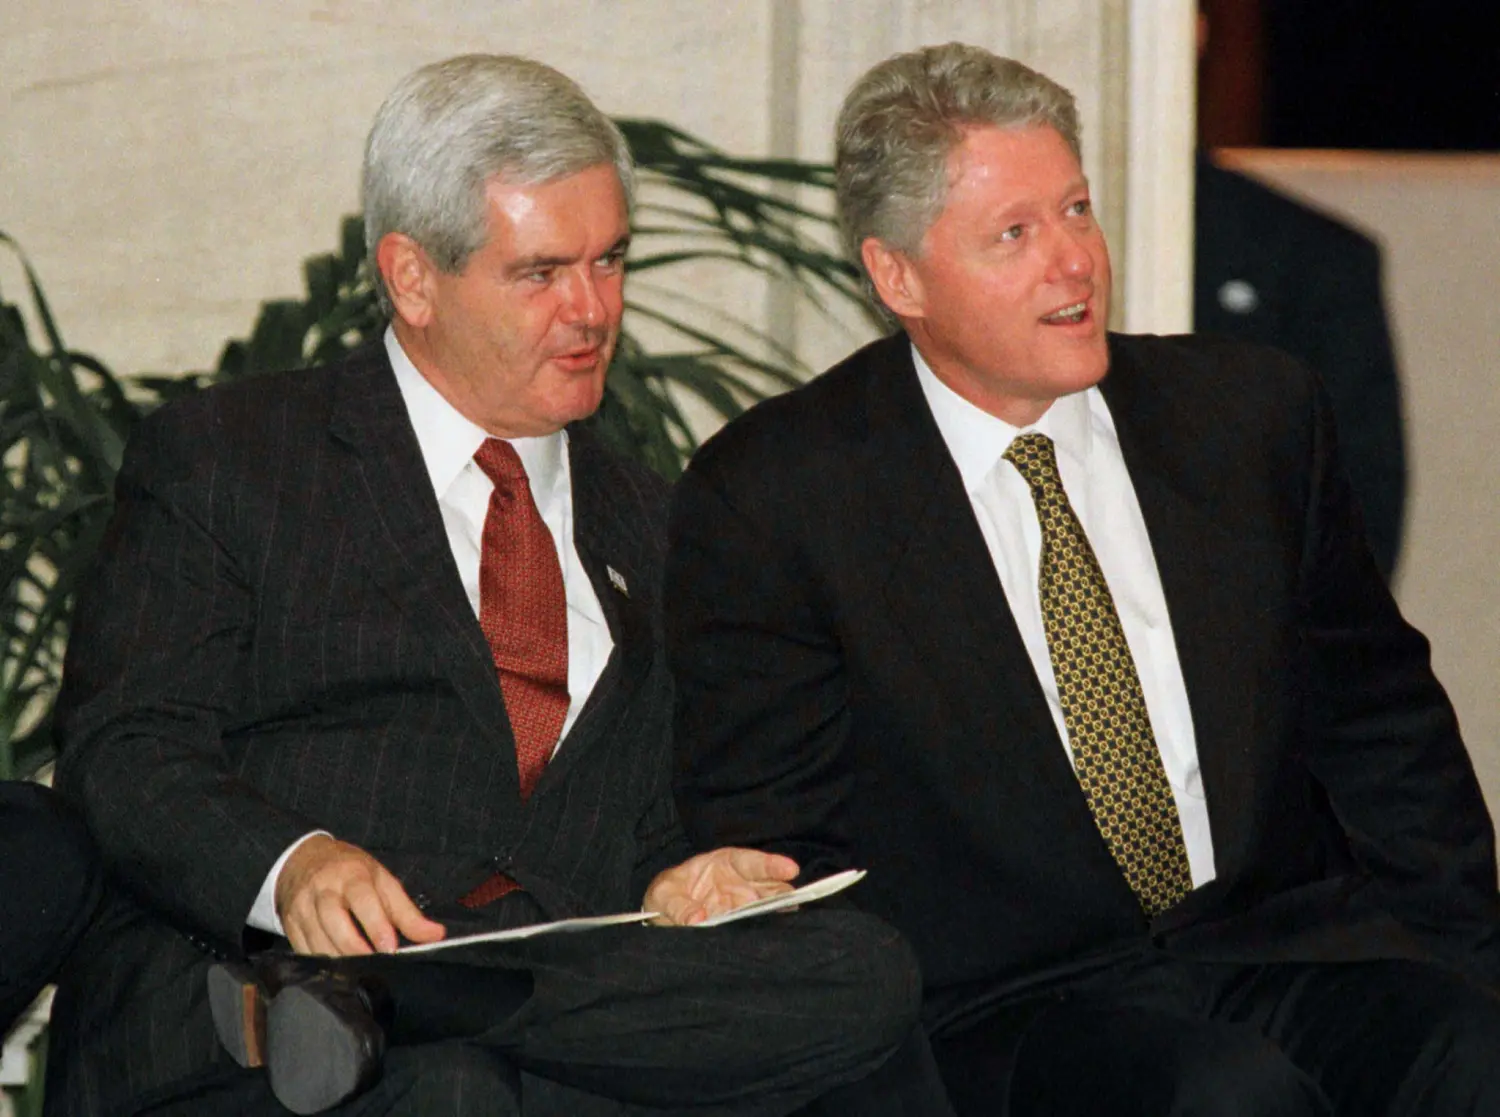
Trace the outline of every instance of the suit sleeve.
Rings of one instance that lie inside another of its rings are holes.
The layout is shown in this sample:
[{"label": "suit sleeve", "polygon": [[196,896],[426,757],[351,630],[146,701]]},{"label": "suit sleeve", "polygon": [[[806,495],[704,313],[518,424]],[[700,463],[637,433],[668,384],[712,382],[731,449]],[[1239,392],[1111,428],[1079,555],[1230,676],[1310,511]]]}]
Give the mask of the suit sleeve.
[{"label": "suit sleeve", "polygon": [[631,895],[638,901],[643,897],[650,884],[659,873],[684,861],[694,852],[685,834],[676,810],[669,783],[664,783],[660,794],[655,797],[637,823],[635,837],[638,853],[631,880]]},{"label": "suit sleeve", "polygon": [[226,470],[212,449],[216,440],[212,421],[195,427],[170,409],[143,423],[127,452],[116,486],[116,507],[95,570],[76,610],[59,704],[60,752],[57,786],[80,806],[116,880],[150,907],[236,947],[258,888],[282,851],[314,827],[312,821],[275,808],[237,777],[220,735],[244,679],[255,601],[243,558],[225,543],[231,518]]},{"label": "suit sleeve", "polygon": [[770,850],[798,860],[804,882],[850,867],[842,813],[850,782],[846,746],[851,724],[846,667],[834,627],[816,595],[814,580],[787,542],[783,523],[774,529],[737,508],[705,469],[691,469],[677,485],[672,514],[665,593],[669,658],[677,682],[677,796],[687,833],[698,846],[739,845]]},{"label": "suit sleeve", "polygon": [[1325,265],[1306,269],[1307,297],[1298,301],[1298,309],[1307,317],[1299,332],[1305,340],[1308,360],[1324,379],[1338,423],[1340,452],[1361,508],[1366,533],[1379,568],[1389,578],[1399,557],[1405,504],[1406,470],[1401,397],[1395,358],[1383,303],[1380,252],[1374,243],[1353,234],[1338,238],[1339,256]]},{"label": "suit sleeve", "polygon": [[1338,463],[1328,404],[1317,398],[1312,479],[1301,573],[1304,653],[1311,737],[1306,761],[1327,792],[1357,860],[1376,882],[1387,906],[1441,954],[1491,980],[1500,977],[1500,917],[1492,826],[1450,702],[1431,669],[1429,642],[1403,619],[1360,536],[1360,522],[1350,487]]}]

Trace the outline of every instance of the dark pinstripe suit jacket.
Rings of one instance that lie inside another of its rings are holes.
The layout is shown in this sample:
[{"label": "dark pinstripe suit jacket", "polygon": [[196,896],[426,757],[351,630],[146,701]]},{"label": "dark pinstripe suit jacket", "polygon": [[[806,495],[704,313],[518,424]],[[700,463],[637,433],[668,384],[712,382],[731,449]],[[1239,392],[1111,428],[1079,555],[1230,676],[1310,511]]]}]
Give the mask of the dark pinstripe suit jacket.
[{"label": "dark pinstripe suit jacket", "polygon": [[508,922],[625,909],[638,904],[651,875],[685,855],[668,789],[671,688],[661,653],[658,598],[666,488],[656,476],[607,452],[586,430],[570,434],[576,545],[608,619],[616,648],[586,707],[528,803],[519,799],[513,742],[487,644],[464,594],[416,440],[383,349],[374,346],[335,366],[219,386],[167,407],[142,424],[127,453],[101,558],[77,610],[60,707],[59,787],[81,806],[107,857],[117,888],[60,991],[49,1103],[67,1113],[101,1114],[135,1110],[166,1088],[223,1068],[206,1005],[203,976],[214,955],[240,951],[246,914],[274,859],[300,834],[321,827],[370,851],[398,875],[419,904],[442,906],[500,868],[519,881],[535,902],[498,904]]}]

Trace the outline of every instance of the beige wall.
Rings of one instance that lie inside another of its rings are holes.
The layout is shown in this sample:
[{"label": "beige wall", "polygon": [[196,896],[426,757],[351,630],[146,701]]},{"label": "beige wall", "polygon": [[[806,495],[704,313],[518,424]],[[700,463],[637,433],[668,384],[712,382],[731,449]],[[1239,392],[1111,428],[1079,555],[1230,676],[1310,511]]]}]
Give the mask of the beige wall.
[{"label": "beige wall", "polygon": [[399,76],[425,61],[467,50],[511,51],[539,56],[578,78],[612,113],[661,116],[744,151],[765,149],[769,71],[763,64],[729,65],[768,57],[767,4],[635,3],[606,0],[425,0],[420,4],[343,0],[267,0],[214,4],[156,0],[126,4],[99,0],[7,0],[0,8],[0,227],[23,241],[53,293],[71,342],[94,350],[122,371],[209,365],[223,339],[247,331],[261,299],[300,294],[302,258],[335,247],[340,215],[356,211],[360,145],[376,106]]},{"label": "beige wall", "polygon": [[[1133,270],[1142,291],[1163,290],[1149,278],[1158,265],[1180,273],[1188,247],[1184,237],[1142,235],[1126,245],[1126,200],[1136,188],[1143,216],[1185,183],[1191,0],[1010,0],[1004,3],[859,0],[426,0],[420,4],[367,0],[135,0],[6,0],[0,7],[0,228],[20,239],[42,274],[68,341],[126,372],[207,367],[225,339],[247,333],[261,300],[302,294],[301,260],[334,247],[340,216],[357,209],[357,172],[363,135],[381,98],[399,76],[425,61],[470,49],[532,54],[576,77],[611,114],[662,117],[737,153],[827,159],[836,105],[852,78],[880,57],[927,42],[966,39],[1029,60],[1075,88],[1086,121],[1085,154],[1122,271]],[[692,288],[769,318],[791,340],[800,318],[762,289],[694,275]],[[812,323],[798,337],[808,363],[818,367],[847,350],[863,333]],[[13,300],[21,293],[14,267],[0,257],[0,291]],[[1135,325],[1170,326],[1182,314],[1170,303]],[[1130,151],[1147,159],[1154,173],[1129,176]]]},{"label": "beige wall", "polygon": [[1405,546],[1398,573],[1397,595],[1407,616],[1432,640],[1434,663],[1455,704],[1493,814],[1500,805],[1500,513],[1500,314],[1496,311],[1500,279],[1500,156],[1430,156],[1342,153],[1247,151],[1227,153],[1227,160],[1358,225],[1383,243],[1387,300],[1403,383],[1411,471]]}]

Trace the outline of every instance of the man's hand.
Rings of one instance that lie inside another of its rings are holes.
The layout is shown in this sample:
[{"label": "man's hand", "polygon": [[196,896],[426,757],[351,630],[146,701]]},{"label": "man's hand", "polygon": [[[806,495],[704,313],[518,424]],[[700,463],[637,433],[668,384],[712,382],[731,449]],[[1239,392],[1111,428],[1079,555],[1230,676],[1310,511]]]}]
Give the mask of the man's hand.
[{"label": "man's hand", "polygon": [[399,944],[398,932],[417,944],[438,941],[446,934],[443,926],[426,918],[407,894],[399,881],[372,856],[356,846],[319,834],[301,843],[284,864],[275,886],[276,906],[289,942],[297,953],[342,956],[393,952]]},{"label": "man's hand", "polygon": [[659,874],[647,889],[643,909],[660,912],[667,923],[684,926],[691,925],[761,898],[790,891],[791,883],[801,870],[792,858],[749,849],[728,847],[697,855]]}]

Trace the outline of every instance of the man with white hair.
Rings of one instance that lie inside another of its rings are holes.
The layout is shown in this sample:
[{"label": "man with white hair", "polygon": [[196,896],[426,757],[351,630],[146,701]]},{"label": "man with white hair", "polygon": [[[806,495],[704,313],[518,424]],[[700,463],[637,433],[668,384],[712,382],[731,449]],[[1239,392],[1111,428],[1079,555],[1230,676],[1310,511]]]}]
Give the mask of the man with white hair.
[{"label": "man with white hair", "polygon": [[[381,341],[329,367],[241,381],[190,396],[149,418],[130,441],[100,562],[78,608],[59,708],[59,787],[83,809],[115,886],[59,997],[48,1105],[72,1115],[281,1113],[517,1115],[591,1112],[597,1098],[704,1113],[783,1114],[876,1068],[912,1031],[920,994],[909,947],[878,919],[825,907],[708,931],[686,927],[787,887],[799,866],[782,856],[732,848],[691,855],[674,814],[669,783],[671,695],[657,615],[666,486],[578,425],[598,407],[620,327],[633,171],[622,135],[569,78],[526,59],[472,54],[424,67],[402,81],[380,110],[366,145],[364,200],[369,256],[391,324]],[[624,926],[392,959],[398,943],[431,944],[449,935],[646,908],[676,927]]]},{"label": "man with white hair", "polygon": [[1369,552],[1336,447],[1328,402],[1314,377],[1283,354],[1220,340],[1109,335],[1110,259],[1080,163],[1075,101],[1057,82],[981,49],[953,43],[887,59],[855,83],[839,116],[835,175],[845,242],[900,331],[859,351],[812,383],[735,421],[697,454],[675,493],[666,581],[668,648],[678,687],[679,811],[696,841],[748,845],[790,855],[811,877],[856,864],[870,872],[852,901],[901,928],[918,951],[933,1049],[959,1113],[1034,1115],[1451,1115],[1500,1113],[1500,920],[1492,829],[1449,703],[1430,669],[1427,642],[1402,619]]}]

